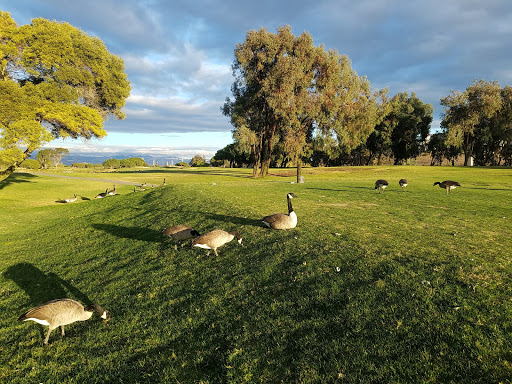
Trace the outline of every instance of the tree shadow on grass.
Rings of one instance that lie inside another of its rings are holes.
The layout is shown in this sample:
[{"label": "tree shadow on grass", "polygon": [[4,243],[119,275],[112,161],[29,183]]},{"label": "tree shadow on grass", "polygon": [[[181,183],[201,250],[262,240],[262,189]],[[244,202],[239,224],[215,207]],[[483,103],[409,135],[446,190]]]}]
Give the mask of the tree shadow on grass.
[{"label": "tree shadow on grass", "polygon": [[45,273],[31,263],[19,263],[9,267],[3,274],[4,277],[11,280],[17,284],[29,297],[30,304],[34,306],[40,305],[55,299],[68,298],[70,295],[86,305],[91,303],[90,299],[82,292],[71,284],[54,273]]},{"label": "tree shadow on grass", "polygon": [[161,242],[163,239],[161,232],[149,228],[133,227],[127,227],[109,224],[93,224],[92,227],[98,230],[106,232],[120,238],[124,238],[136,240],[155,242]]},{"label": "tree shadow on grass", "polygon": [[27,173],[13,173],[8,177],[0,182],[0,190],[5,188],[13,184],[24,183],[33,181],[31,179],[37,178],[37,176]]}]

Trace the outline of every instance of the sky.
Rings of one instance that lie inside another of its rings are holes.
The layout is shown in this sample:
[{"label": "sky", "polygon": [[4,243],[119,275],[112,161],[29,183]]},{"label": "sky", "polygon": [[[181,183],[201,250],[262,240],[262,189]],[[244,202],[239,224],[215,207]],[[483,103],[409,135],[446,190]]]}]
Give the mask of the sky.
[{"label": "sky", "polygon": [[236,44],[243,44],[247,31],[265,28],[274,34],[279,26],[290,25],[295,37],[304,32],[310,33],[315,43],[349,56],[353,69],[361,76],[366,76],[374,89],[388,88],[390,96],[402,92],[415,93],[423,102],[433,104],[434,113],[431,131],[438,131],[443,111],[439,100],[454,91],[463,91],[476,80],[497,81],[501,86],[512,85],[512,2],[508,0],[359,0],[279,0],[215,0],[96,0],[80,1],[58,0],[0,0],[0,10],[9,12],[18,25],[30,24],[32,18],[42,18],[68,23],[103,41],[109,51],[123,59],[132,90],[125,107],[126,120],[109,120],[104,124],[108,134],[107,138],[88,141],[66,139],[51,142],[47,147],[66,147],[73,155],[123,158],[129,156],[139,156],[167,163],[171,157],[188,159],[198,154],[210,159],[216,151],[233,142],[229,118],[223,116],[220,110],[227,97],[231,97],[231,86],[234,80],[231,69]]}]

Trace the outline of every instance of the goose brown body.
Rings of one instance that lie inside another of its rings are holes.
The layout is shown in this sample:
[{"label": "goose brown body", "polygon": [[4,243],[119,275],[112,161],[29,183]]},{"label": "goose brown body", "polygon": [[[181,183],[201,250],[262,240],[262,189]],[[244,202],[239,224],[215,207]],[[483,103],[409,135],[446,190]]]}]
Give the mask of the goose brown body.
[{"label": "goose brown body", "polygon": [[94,198],[104,198],[108,196],[108,189],[107,187],[106,191],[99,194]]},{"label": "goose brown body", "polygon": [[77,196],[78,195],[74,194],[74,197],[67,198],[64,200],[66,204],[67,203],[71,203],[76,201],[77,200]]},{"label": "goose brown body", "polygon": [[[218,256],[217,249],[223,245],[231,241],[236,237],[239,244],[243,246],[243,241],[241,236],[237,231],[227,232],[223,230],[214,230],[202,235],[197,238],[192,242],[192,246],[210,250],[213,249],[216,256]],[[209,256],[209,250],[207,254]]]},{"label": "goose brown body", "polygon": [[388,181],[383,179],[380,179],[375,182],[375,190],[378,190],[378,193],[382,193],[382,192],[388,185]]},{"label": "goose brown body", "polygon": [[261,221],[270,228],[279,230],[296,228],[297,222],[297,216],[292,207],[291,199],[297,196],[293,193],[288,193],[287,196],[288,209],[289,213],[288,214],[280,213],[269,215],[262,218]]},{"label": "goose brown body", "polygon": [[169,227],[163,230],[162,233],[170,237],[174,240],[175,244],[175,250],[177,250],[177,242],[182,241],[196,237],[200,235],[198,231],[193,229],[187,225],[174,225],[176,226]]},{"label": "goose brown body", "polygon": [[97,311],[100,316],[104,319],[110,319],[110,313],[97,304],[91,304],[85,307],[80,303],[71,299],[57,299],[33,308],[20,316],[17,321],[26,321],[31,320],[49,327],[44,344],[48,344],[49,337],[54,328],[61,327],[61,335],[65,336],[64,326],[79,321],[84,321],[90,319],[94,311]]},{"label": "goose brown body", "polygon": [[114,187],[112,190],[108,191],[108,195],[112,196],[116,195],[116,187],[114,184],[113,188]]},{"label": "goose brown body", "polygon": [[432,186],[439,185],[440,188],[446,189],[447,194],[449,194],[450,193],[452,189],[454,189],[459,186],[462,186],[458,182],[450,180],[445,180],[447,181],[439,182],[435,182]]}]

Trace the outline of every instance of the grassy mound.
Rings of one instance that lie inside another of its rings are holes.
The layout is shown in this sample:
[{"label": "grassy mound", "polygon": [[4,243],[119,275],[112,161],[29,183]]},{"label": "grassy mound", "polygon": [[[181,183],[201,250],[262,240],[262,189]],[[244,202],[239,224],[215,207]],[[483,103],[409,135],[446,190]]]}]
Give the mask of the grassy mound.
[{"label": "grassy mound", "polygon": [[[397,382],[511,383],[512,371],[512,219],[512,170],[506,169],[431,167],[358,167],[306,171],[306,184],[295,184],[291,171],[272,170],[273,176],[263,180],[250,178],[247,170],[201,169],[86,175],[83,180],[17,173],[0,184],[0,207],[4,216],[0,225],[0,381],[13,383],[36,382],[180,382],[386,383]],[[113,313],[113,319],[105,324],[96,315],[89,321],[68,326],[64,339],[54,330],[48,347],[43,347],[43,327],[32,322],[17,323],[16,318],[30,307],[61,297],[97,302]],[[218,258],[188,244],[175,252],[172,241],[159,234],[164,227],[185,222],[203,233],[213,229],[238,230],[244,237],[244,248],[234,241],[220,248]],[[300,222],[292,231],[273,231],[263,227],[258,219],[270,213],[286,212],[286,192],[294,192],[298,197],[292,201]],[[167,185],[134,193],[132,185],[117,184],[118,196],[94,200],[95,194],[105,190],[111,180],[158,184],[165,176]],[[431,184],[451,178],[463,184],[449,195]],[[373,183],[383,177],[391,184],[381,195],[374,192]],[[57,201],[77,193],[80,199],[74,204],[62,204]],[[410,185],[401,192],[398,179],[407,178]]]}]

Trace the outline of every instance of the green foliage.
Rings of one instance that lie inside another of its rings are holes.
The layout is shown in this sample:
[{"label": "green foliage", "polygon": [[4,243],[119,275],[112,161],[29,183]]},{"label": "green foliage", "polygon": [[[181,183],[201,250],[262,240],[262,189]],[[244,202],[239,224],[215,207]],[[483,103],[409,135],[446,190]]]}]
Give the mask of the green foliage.
[{"label": "green foliage", "polygon": [[41,164],[38,160],[34,159],[25,159],[20,165],[20,167],[27,169],[31,169],[36,170],[41,168]]},{"label": "green foliage", "polygon": [[190,166],[195,167],[200,167],[206,165],[206,161],[204,156],[199,155],[195,155],[191,160],[190,162]]},{"label": "green foliage", "polygon": [[54,138],[64,137],[81,138],[102,137],[106,135],[103,125],[104,119],[111,115],[121,119],[125,117],[121,110],[130,91],[130,85],[126,78],[122,59],[109,53],[99,38],[89,36],[69,24],[41,19],[33,19],[32,24],[17,27],[8,13],[2,12],[0,16],[0,114],[0,167],[2,172],[9,173],[35,150]]},{"label": "green foliage", "polygon": [[92,164],[88,163],[72,163],[71,166],[75,168],[87,168],[92,166]]},{"label": "green foliage", "polygon": [[475,143],[476,130],[479,125],[485,124],[486,120],[494,118],[499,112],[502,106],[501,88],[497,82],[486,82],[482,80],[476,81],[463,92],[452,91],[451,95],[441,99],[441,103],[445,108],[444,116],[441,125],[446,130],[446,135],[447,144],[462,148],[465,158],[464,165],[468,165],[469,159],[473,154]]},{"label": "green foliage", "polygon": [[[253,158],[252,154],[252,150],[247,147],[239,141],[235,141],[237,142],[229,144],[227,146],[217,151],[214,157],[215,160],[225,162],[223,161],[229,162],[229,166],[232,167],[236,166],[239,167],[250,164]],[[237,133],[235,133],[235,140],[237,140]]]},{"label": "green foliage", "polygon": [[[94,174],[89,181],[16,173],[2,183],[0,235],[0,340],[0,381],[13,384],[30,382],[217,383],[510,383],[512,368],[510,322],[512,315],[511,252],[512,211],[509,204],[512,187],[511,170],[455,167],[349,167],[307,170],[308,185],[291,184],[290,171],[273,169],[268,180],[252,179],[250,170],[209,168],[152,170],[114,174],[121,181],[157,183],[166,177],[166,186],[132,194],[128,185],[119,184],[117,198],[94,200],[95,194],[110,184],[113,174]],[[107,324],[97,318],[67,326],[65,338],[56,330],[45,348],[40,324],[15,321],[27,309],[58,296],[98,302],[114,315]],[[172,242],[159,233],[164,227],[185,222],[203,233],[215,228],[240,231],[244,237],[244,248],[232,241],[219,249],[219,258],[187,244],[176,252]],[[300,223],[292,231],[270,231],[257,220],[268,213],[286,211],[285,194],[292,191],[298,195],[293,202]],[[434,180],[457,179],[463,185],[448,195],[432,184]],[[382,195],[374,193],[374,180],[384,177],[391,183]],[[79,201],[71,206],[55,202],[60,195],[69,196],[79,191]],[[405,176],[410,183],[402,192],[397,181]]]},{"label": "green foliage", "polygon": [[410,96],[406,93],[400,93],[391,100],[392,110],[385,119],[391,122],[392,129],[391,134],[391,149],[395,164],[400,164],[410,158],[414,158],[420,155],[421,147],[420,145],[425,139],[429,133],[431,124],[433,117],[433,108],[431,104],[424,104],[413,92]]},{"label": "green foliage", "polygon": [[121,161],[118,159],[109,159],[105,161],[102,164],[104,168],[114,169],[121,168]]},{"label": "green foliage", "polygon": [[387,109],[385,100],[387,91],[373,92],[366,78],[361,78],[352,70],[350,60],[334,51],[326,51],[323,46],[315,47],[311,35],[305,32],[295,38],[289,26],[279,27],[276,35],[263,30],[249,31],[243,44],[238,44],[235,49],[234,75],[236,79],[232,87],[233,100],[228,98],[222,109],[223,113],[231,118],[231,122],[235,128],[235,140],[240,151],[249,153],[254,164],[253,175],[257,175],[258,168],[261,167],[260,175],[266,175],[274,153],[275,145],[279,145],[280,156],[284,162],[290,160],[297,164],[297,171],[299,176],[303,157],[310,157],[314,129],[326,136],[336,136],[339,145],[349,152],[365,141],[375,126],[383,117]]},{"label": "green foliage", "polygon": [[189,167],[190,165],[186,162],[179,162],[175,165],[177,166],[184,167]]},{"label": "green foliage", "polygon": [[216,157],[212,157],[209,162],[211,166],[216,167],[222,167],[226,165],[226,164],[225,160],[218,160],[214,158]]},{"label": "green foliage", "polygon": [[145,166],[146,164],[144,160],[142,158],[138,157],[134,157],[134,158],[121,159],[120,162],[120,166],[124,168],[139,167]]},{"label": "green foliage", "polygon": [[36,158],[44,168],[57,167],[60,163],[62,159],[69,154],[69,150],[65,148],[56,148],[54,149],[43,149],[38,151]]}]

